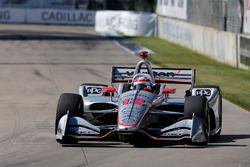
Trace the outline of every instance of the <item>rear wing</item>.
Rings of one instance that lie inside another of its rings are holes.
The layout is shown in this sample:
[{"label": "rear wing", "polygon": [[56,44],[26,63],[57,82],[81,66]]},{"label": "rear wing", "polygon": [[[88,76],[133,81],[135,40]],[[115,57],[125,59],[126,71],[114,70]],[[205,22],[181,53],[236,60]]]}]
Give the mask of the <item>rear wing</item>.
[{"label": "rear wing", "polygon": [[[193,86],[195,82],[195,69],[181,68],[152,68],[156,83],[165,83],[184,84],[188,84]],[[133,67],[112,67],[112,83],[128,83],[132,82],[132,78],[133,78],[135,72],[135,68]],[[142,68],[140,71],[140,73],[148,73],[148,71],[146,68]]]}]

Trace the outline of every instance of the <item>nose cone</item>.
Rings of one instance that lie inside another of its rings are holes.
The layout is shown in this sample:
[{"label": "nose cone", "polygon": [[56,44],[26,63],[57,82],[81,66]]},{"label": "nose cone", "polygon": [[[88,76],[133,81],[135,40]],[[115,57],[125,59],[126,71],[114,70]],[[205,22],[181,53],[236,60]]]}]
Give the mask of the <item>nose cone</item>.
[{"label": "nose cone", "polygon": [[132,133],[139,130],[138,126],[130,126],[122,125],[118,125],[118,130],[119,132],[123,132]]},{"label": "nose cone", "polygon": [[149,109],[150,105],[155,97],[152,93],[144,91],[134,90],[125,93],[120,96],[118,104],[119,108],[118,115],[118,130],[121,131],[135,131],[139,129],[141,124]]}]

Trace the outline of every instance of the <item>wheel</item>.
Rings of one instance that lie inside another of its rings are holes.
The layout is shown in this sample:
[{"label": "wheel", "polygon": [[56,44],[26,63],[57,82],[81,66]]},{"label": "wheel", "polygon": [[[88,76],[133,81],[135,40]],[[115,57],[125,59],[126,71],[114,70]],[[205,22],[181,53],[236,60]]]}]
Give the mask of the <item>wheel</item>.
[{"label": "wheel", "polygon": [[65,93],[61,95],[58,101],[56,116],[55,127],[55,134],[57,133],[57,129],[59,121],[61,118],[62,117],[69,111],[69,115],[72,116],[83,116],[83,101],[81,96],[77,94]]},{"label": "wheel", "polygon": [[[213,88],[218,90],[219,94],[218,110],[219,120],[219,125],[220,129],[216,134],[212,134],[214,135],[210,137],[216,137],[220,136],[220,135],[222,128],[222,95],[220,87],[217,85],[197,85],[193,87],[196,88]],[[215,120],[216,122],[214,115],[212,118],[210,117],[211,118],[211,122],[214,122],[211,124],[215,124]]]},{"label": "wheel", "polygon": [[77,144],[78,142],[78,140],[74,138],[70,137],[65,137],[61,140],[58,140],[57,138],[57,142],[63,145],[70,144]]},{"label": "wheel", "polygon": [[192,119],[193,115],[194,112],[196,116],[204,120],[208,119],[207,118],[207,101],[206,97],[202,96],[188,96],[185,101],[184,110],[184,118],[188,119]]},{"label": "wheel", "polygon": [[221,133],[222,127],[222,100],[221,93],[219,99],[219,104],[218,108],[219,112],[219,123],[220,129],[217,133],[212,136],[215,137],[219,137]]},{"label": "wheel", "polygon": [[151,142],[144,136],[140,134],[134,134],[134,135],[127,139],[127,142],[132,145],[134,146],[132,147],[145,147],[153,143]]},{"label": "wheel", "polygon": [[188,119],[192,119],[193,115],[194,114],[205,122],[205,126],[206,136],[207,140],[201,143],[193,143],[191,144],[200,145],[207,145],[209,138],[209,122],[210,124],[208,110],[207,98],[203,96],[188,96],[190,97],[186,97],[184,108],[184,118]]}]

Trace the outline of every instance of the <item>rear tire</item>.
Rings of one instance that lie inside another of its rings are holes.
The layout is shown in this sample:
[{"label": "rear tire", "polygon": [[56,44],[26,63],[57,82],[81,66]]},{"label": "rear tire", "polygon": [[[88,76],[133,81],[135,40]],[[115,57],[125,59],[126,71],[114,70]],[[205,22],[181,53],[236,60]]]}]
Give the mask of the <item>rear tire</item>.
[{"label": "rear tire", "polygon": [[190,96],[186,98],[184,108],[184,118],[187,119],[191,119],[193,118],[193,114],[203,120],[205,123],[206,139],[207,137],[206,141],[205,141],[201,143],[193,143],[191,144],[198,145],[207,145],[207,144],[209,140],[209,120],[208,109],[207,98],[203,96]]},{"label": "rear tire", "polygon": [[55,134],[57,133],[57,129],[59,121],[69,110],[69,116],[77,116],[82,117],[83,115],[83,101],[81,96],[77,94],[65,93],[61,95],[58,101],[56,116],[55,125]]}]

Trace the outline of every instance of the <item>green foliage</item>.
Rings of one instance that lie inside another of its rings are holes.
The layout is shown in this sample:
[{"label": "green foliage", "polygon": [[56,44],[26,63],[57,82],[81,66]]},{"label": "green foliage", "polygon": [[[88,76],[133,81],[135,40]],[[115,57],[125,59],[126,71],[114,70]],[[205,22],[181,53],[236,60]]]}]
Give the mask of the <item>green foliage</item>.
[{"label": "green foliage", "polygon": [[217,61],[205,55],[200,54],[189,49],[167,41],[157,38],[147,38],[140,37],[131,39],[136,42],[153,50],[156,53],[150,57],[151,62],[160,66],[165,67],[188,67],[196,69],[196,84],[212,84],[219,85],[222,90],[223,96],[225,98],[249,111],[250,111],[250,71],[245,70],[237,69],[231,66]]}]

